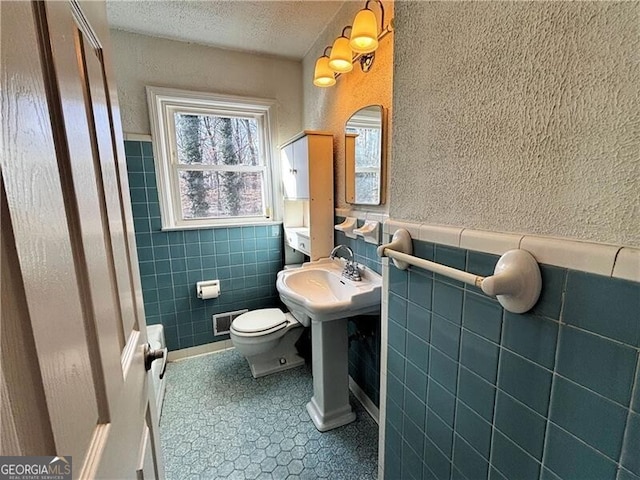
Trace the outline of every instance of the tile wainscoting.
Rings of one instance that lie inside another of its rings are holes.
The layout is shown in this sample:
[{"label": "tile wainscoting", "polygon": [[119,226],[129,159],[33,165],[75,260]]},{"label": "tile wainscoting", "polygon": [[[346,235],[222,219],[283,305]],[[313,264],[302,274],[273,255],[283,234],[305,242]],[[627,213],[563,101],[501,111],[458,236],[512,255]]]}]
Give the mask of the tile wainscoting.
[{"label": "tile wainscoting", "polygon": [[[380,404],[380,367],[381,335],[381,315],[371,315],[357,317],[349,321],[349,375],[377,408]],[[365,242],[361,236],[354,239],[349,238],[342,232],[336,230],[334,238],[334,245],[345,245],[352,249],[356,262],[382,275],[382,263],[376,252],[377,245]],[[367,214],[363,212],[348,212],[349,216],[358,217],[358,227],[362,226]],[[343,223],[345,217],[339,215],[336,211],[335,224]]]},{"label": "tile wainscoting", "polygon": [[[228,335],[213,336],[212,314],[245,309],[254,309],[278,306],[279,301],[275,285],[277,272],[283,268],[283,247],[282,226],[278,224],[261,226],[225,227],[178,231],[162,231],[152,145],[150,141],[125,141],[129,184],[147,324],[164,324],[168,350],[183,349],[228,339]],[[196,298],[195,282],[210,279],[221,279],[221,294],[217,299],[203,300]]]},{"label": "tile wainscoting", "polygon": [[532,252],[541,263],[543,288],[540,300],[530,312],[522,315],[505,312],[496,300],[482,294],[480,289],[413,267],[403,272],[383,259],[385,286],[382,329],[381,374],[381,478],[425,479],[596,479],[640,480],[640,271],[639,250],[582,242],[391,222],[385,224],[385,238],[397,228],[410,227],[415,256],[481,275],[491,275],[501,252],[520,246]]}]

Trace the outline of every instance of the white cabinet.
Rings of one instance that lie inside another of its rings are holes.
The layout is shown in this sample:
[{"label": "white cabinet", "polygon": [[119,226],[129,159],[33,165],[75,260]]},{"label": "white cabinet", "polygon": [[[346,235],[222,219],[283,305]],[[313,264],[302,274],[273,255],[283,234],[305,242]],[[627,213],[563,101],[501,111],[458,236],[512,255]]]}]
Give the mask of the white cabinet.
[{"label": "white cabinet", "polygon": [[283,188],[285,200],[284,215],[285,241],[290,247],[308,256],[313,260],[328,256],[333,246],[333,214],[334,210],[333,189],[333,137],[330,132],[304,131],[281,146],[281,151]]},{"label": "white cabinet", "polygon": [[309,199],[309,170],[308,166],[309,162],[309,140],[306,135],[282,148],[283,185],[285,198],[290,199]]}]

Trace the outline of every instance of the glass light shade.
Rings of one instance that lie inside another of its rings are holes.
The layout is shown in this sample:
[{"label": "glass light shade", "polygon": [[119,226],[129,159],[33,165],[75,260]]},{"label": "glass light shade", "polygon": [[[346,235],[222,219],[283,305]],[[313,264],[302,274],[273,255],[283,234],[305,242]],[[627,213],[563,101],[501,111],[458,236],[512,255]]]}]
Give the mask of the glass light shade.
[{"label": "glass light shade", "polygon": [[359,53],[369,53],[375,51],[378,46],[378,35],[377,18],[373,11],[367,9],[363,9],[358,12],[355,18],[352,29],[350,40],[350,46],[353,51]]},{"label": "glass light shade", "polygon": [[332,47],[329,62],[329,67],[334,71],[341,73],[345,73],[349,72],[353,69],[352,58],[352,52],[348,38],[341,36],[336,39]]},{"label": "glass light shade", "polygon": [[329,57],[325,56],[319,57],[316,63],[313,82],[315,86],[322,87],[326,87],[333,86],[336,82],[335,78],[334,73],[329,66]]}]

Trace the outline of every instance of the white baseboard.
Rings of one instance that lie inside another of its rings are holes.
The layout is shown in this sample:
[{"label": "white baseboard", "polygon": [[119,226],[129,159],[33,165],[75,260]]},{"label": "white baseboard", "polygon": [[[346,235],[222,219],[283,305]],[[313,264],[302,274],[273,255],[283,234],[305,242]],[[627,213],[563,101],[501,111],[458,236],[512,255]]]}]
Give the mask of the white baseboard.
[{"label": "white baseboard", "polygon": [[187,358],[209,354],[233,348],[231,340],[225,340],[216,342],[169,352],[168,357],[168,361],[172,362],[186,359]]},{"label": "white baseboard", "polygon": [[351,391],[359,402],[360,402],[367,412],[373,419],[377,424],[379,421],[379,409],[371,400],[355,381],[349,376],[349,387]]}]

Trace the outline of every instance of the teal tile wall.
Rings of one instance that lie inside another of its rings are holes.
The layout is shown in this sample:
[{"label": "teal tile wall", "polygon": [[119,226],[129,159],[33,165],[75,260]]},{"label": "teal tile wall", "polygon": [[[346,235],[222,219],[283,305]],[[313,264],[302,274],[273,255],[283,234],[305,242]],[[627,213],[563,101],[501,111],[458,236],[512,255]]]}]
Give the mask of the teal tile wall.
[{"label": "teal tile wall", "polygon": [[[279,302],[275,284],[277,272],[283,268],[282,225],[234,227],[162,232],[154,163],[151,142],[125,141],[125,147],[138,255],[147,324],[164,324],[168,349],[175,350],[227,339],[229,335],[213,336],[212,314],[243,309],[254,309],[278,306]],[[203,300],[196,298],[195,282],[218,278],[221,283],[221,294],[217,299]]]},{"label": "teal tile wall", "polygon": [[[379,407],[379,402],[381,331],[381,315],[371,315],[353,318],[349,322],[349,374],[375,405]],[[352,239],[345,236],[343,232],[335,231],[334,245],[346,245],[352,249],[356,262],[380,274],[382,273],[381,261],[376,252],[377,245],[365,242],[362,238]],[[344,217],[335,216],[335,224],[344,222]],[[364,222],[359,219],[358,226],[362,226]]]},{"label": "teal tile wall", "polygon": [[[415,480],[487,479],[640,480],[640,284],[541,264],[543,287],[540,299],[531,312],[521,315],[505,312],[497,301],[481,294],[478,289],[411,267],[407,272],[389,266],[389,302],[388,373],[385,454],[385,478]],[[413,254],[482,275],[491,274],[499,257],[415,240]]]},{"label": "teal tile wall", "polygon": [[379,388],[380,380],[380,350],[381,346],[380,319],[379,315],[356,317],[350,320],[348,325],[349,339],[349,374],[375,405],[379,407],[380,392]]}]

